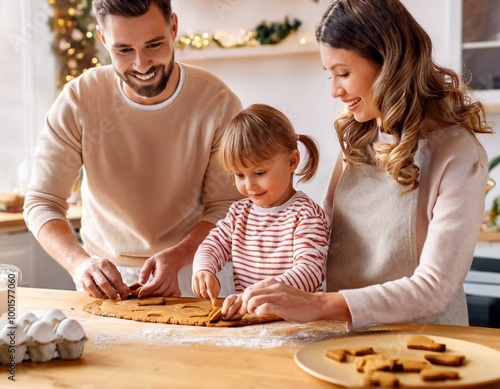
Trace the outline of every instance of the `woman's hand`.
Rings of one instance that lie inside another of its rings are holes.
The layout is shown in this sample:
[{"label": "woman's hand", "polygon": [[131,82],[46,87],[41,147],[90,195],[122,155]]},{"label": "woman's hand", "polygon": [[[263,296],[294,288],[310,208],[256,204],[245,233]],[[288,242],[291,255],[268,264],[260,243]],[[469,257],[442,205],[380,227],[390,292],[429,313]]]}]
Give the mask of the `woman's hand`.
[{"label": "woman's hand", "polygon": [[233,320],[243,316],[239,314],[240,309],[242,304],[242,294],[234,294],[228,296],[224,301],[221,311],[222,317],[229,320]]},{"label": "woman's hand", "polygon": [[341,293],[310,293],[302,291],[271,278],[259,282],[247,288],[242,294],[242,304],[237,314],[242,316],[246,313],[253,313],[261,316],[270,314],[278,316],[288,321],[301,322],[306,322],[320,320],[331,320],[350,321],[351,319],[349,310],[346,302]]},{"label": "woman's hand", "polygon": [[220,284],[216,276],[212,273],[208,271],[198,271],[193,275],[192,280],[192,288],[194,293],[199,297],[208,300],[214,301],[217,299],[221,289]]}]

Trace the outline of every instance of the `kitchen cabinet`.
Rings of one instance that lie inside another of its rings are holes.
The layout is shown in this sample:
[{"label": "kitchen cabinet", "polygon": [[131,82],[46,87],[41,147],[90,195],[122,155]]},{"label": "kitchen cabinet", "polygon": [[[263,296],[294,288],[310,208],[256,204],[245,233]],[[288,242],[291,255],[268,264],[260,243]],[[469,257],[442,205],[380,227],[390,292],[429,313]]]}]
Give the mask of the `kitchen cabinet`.
[{"label": "kitchen cabinet", "polygon": [[500,112],[500,0],[462,0],[461,20],[462,24],[461,38],[461,63],[465,70],[465,77],[470,76],[471,85],[477,90],[477,97],[482,100],[490,111]]},{"label": "kitchen cabinet", "polygon": [[64,268],[48,255],[39,244],[31,233],[26,231],[0,234],[0,263],[7,263],[12,264],[20,268],[22,272],[22,286],[55,289],[75,290],[74,284],[71,278]]},{"label": "kitchen cabinet", "polygon": [[466,293],[470,325],[500,328],[500,241],[492,241],[479,241],[476,246],[473,263],[464,283],[464,289]]},{"label": "kitchen cabinet", "polygon": [[478,241],[476,245],[475,253],[474,254],[475,256],[491,258],[498,259],[500,262],[500,241],[495,241]]},{"label": "kitchen cabinet", "polygon": [[32,256],[33,247],[31,241],[24,236],[26,234],[19,234],[4,234],[0,235],[0,263],[9,264],[13,264],[22,270],[22,286],[32,286],[33,271],[33,267],[29,260]]},{"label": "kitchen cabinet", "polygon": [[[22,213],[12,213],[0,212],[0,263],[9,263],[19,267],[22,271],[22,286],[55,289],[75,290],[73,281],[65,269],[47,254],[34,237],[27,229]],[[71,205],[68,211],[68,218],[74,230],[76,231],[80,228],[81,208],[79,205]]]}]

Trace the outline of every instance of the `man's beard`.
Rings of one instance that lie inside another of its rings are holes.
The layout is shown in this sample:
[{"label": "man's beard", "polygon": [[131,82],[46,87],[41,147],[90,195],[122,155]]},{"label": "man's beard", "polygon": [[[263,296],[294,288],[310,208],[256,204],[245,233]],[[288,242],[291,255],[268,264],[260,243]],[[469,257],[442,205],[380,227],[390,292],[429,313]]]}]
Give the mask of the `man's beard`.
[{"label": "man's beard", "polygon": [[129,76],[130,72],[123,74],[119,73],[115,68],[115,71],[120,78],[135,92],[135,94],[142,98],[153,98],[161,94],[165,89],[172,74],[175,64],[174,53],[172,53],[172,58],[168,65],[168,67],[165,72],[165,65],[153,66],[145,73],[148,74],[154,72],[160,72],[160,78],[155,84],[147,85],[136,85],[131,77]]}]

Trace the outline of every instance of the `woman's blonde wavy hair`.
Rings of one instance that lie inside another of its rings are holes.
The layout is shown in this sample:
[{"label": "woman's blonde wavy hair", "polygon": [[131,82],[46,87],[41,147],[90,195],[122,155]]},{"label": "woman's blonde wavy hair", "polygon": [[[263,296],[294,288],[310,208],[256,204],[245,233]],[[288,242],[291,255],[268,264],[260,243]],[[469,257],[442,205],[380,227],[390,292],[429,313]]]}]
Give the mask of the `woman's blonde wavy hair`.
[{"label": "woman's blonde wavy hair", "polygon": [[453,70],[439,66],[432,59],[432,40],[399,0],[332,0],[316,29],[316,38],[319,43],[332,47],[350,50],[380,66],[380,73],[373,86],[373,95],[375,104],[381,114],[381,130],[395,137],[393,143],[388,145],[373,145],[374,154],[368,146],[377,132],[376,118],[362,123],[355,121],[353,113],[345,112],[335,120],[335,127],[346,162],[351,165],[368,164],[379,166],[408,191],[419,188],[419,167],[413,162],[418,146],[418,141],[426,136],[427,129],[424,125],[431,120],[448,125],[458,124],[472,133],[492,133],[492,127],[486,123],[484,106],[479,102],[473,101],[466,85],[462,84],[460,78]]},{"label": "woman's blonde wavy hair", "polygon": [[254,104],[238,113],[230,122],[221,140],[219,151],[220,161],[227,172],[232,173],[242,168],[261,163],[273,158],[282,153],[297,150],[299,141],[303,144],[307,152],[307,157],[300,171],[296,174],[302,178],[298,182],[306,182],[314,178],[319,162],[319,148],[316,142],[312,137],[305,135],[297,135],[290,120],[280,111],[268,105],[262,104]]}]

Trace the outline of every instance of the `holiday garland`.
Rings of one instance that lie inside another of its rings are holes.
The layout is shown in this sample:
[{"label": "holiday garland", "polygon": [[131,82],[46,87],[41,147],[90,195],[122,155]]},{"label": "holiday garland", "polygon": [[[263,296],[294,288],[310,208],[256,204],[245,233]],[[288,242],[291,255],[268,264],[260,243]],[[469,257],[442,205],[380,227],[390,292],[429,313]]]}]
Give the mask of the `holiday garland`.
[{"label": "holiday garland", "polygon": [[49,4],[53,7],[54,11],[53,16],[49,18],[49,25],[54,33],[52,48],[59,60],[60,69],[59,78],[59,86],[60,88],[69,81],[77,77],[90,68],[101,65],[96,46],[95,17],[91,14],[92,6],[92,0],[49,0]]},{"label": "holiday garland", "polygon": [[263,22],[256,27],[255,31],[256,35],[256,39],[262,44],[275,44],[279,43],[286,38],[293,32],[297,31],[300,26],[301,26],[302,22],[298,19],[294,19],[293,23],[290,23],[289,18],[285,17],[284,23],[277,22],[269,23]]},{"label": "holiday garland", "polygon": [[230,34],[226,34],[222,32],[217,32],[210,37],[209,33],[195,34],[186,34],[180,37],[177,42],[177,46],[181,49],[187,48],[202,49],[210,45],[212,41],[216,43],[218,47],[225,48],[248,47],[253,47],[259,44],[263,45],[278,44],[288,37],[292,33],[298,30],[302,23],[299,19],[295,19],[291,22],[287,15],[283,22],[268,22],[264,21],[257,25],[255,29],[250,31],[241,31],[240,35],[235,37]]}]

